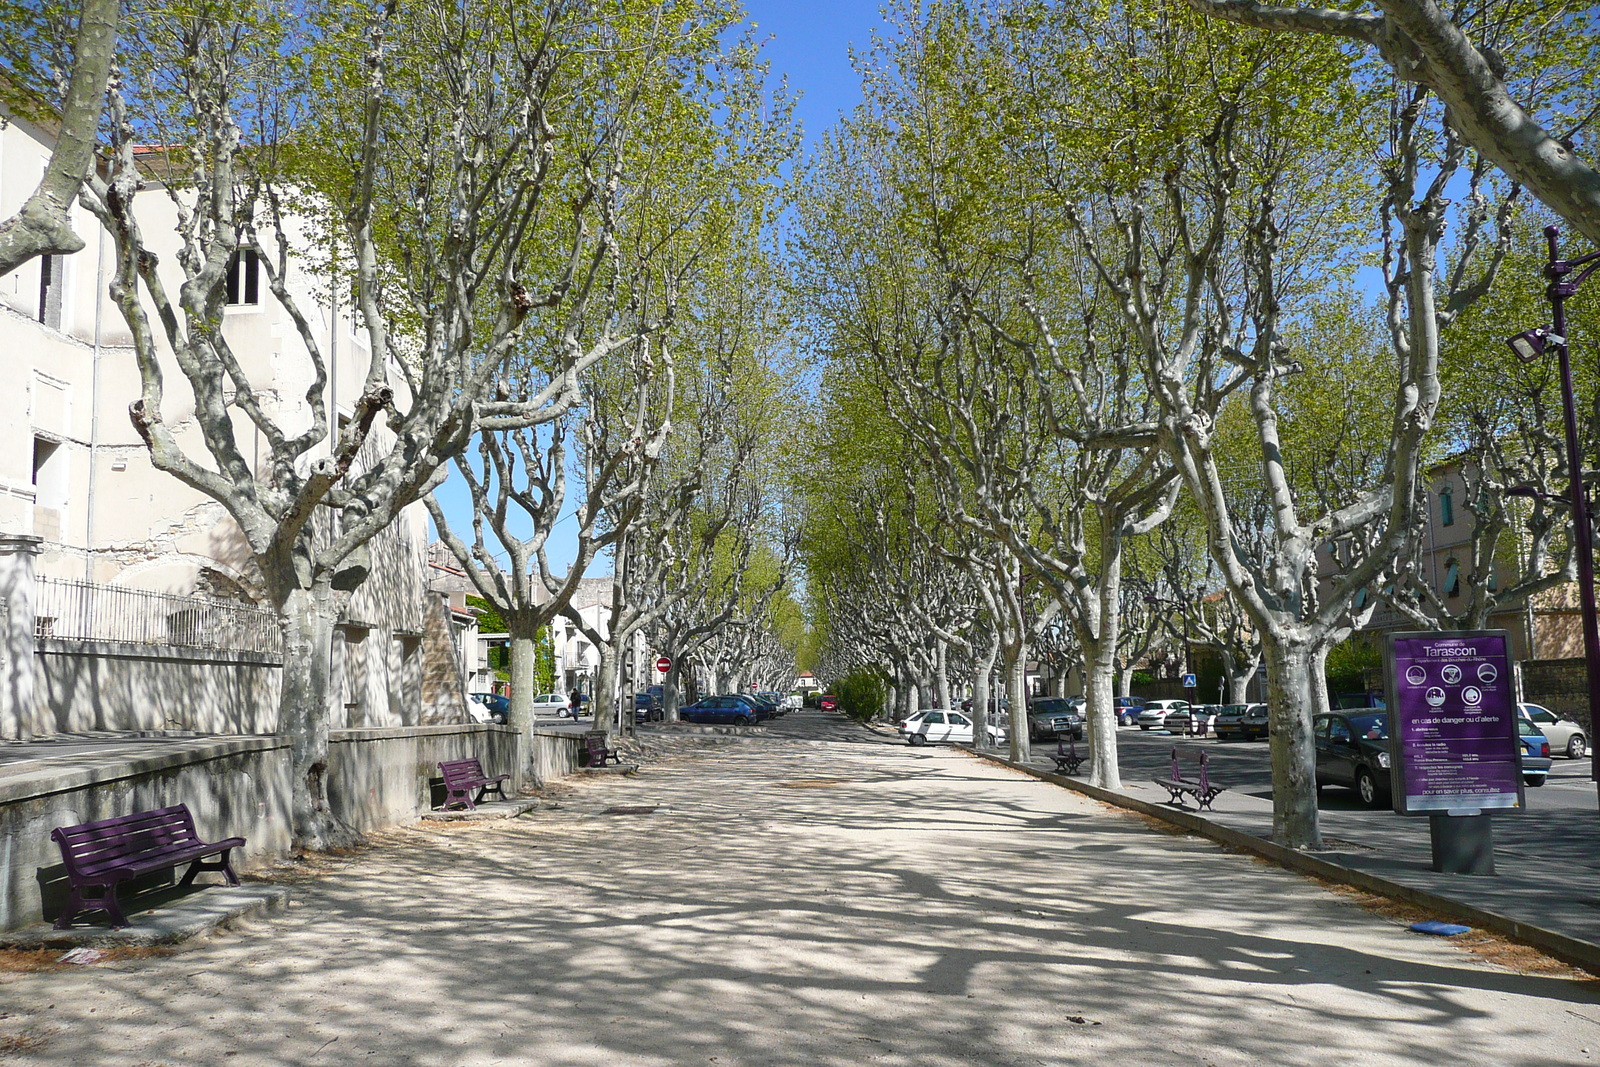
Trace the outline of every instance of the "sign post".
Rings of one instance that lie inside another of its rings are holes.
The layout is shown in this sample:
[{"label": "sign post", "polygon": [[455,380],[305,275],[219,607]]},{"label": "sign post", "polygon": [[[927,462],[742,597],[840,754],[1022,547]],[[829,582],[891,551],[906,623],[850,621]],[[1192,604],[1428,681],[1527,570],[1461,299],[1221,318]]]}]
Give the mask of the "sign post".
[{"label": "sign post", "polygon": [[1429,816],[1435,872],[1493,875],[1492,810],[1525,810],[1508,634],[1505,630],[1476,631],[1390,633],[1385,639],[1385,670],[1392,759],[1392,796],[1396,814]]}]

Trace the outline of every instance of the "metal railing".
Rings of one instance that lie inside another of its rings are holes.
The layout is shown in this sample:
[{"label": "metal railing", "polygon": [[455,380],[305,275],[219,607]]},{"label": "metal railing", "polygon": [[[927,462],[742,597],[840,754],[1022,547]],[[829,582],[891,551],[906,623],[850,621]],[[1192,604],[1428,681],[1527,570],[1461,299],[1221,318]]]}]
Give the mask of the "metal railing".
[{"label": "metal railing", "polygon": [[174,595],[68,579],[42,578],[36,579],[35,637],[132,643],[173,647],[280,654],[282,643],[277,614],[270,609],[207,595]]}]

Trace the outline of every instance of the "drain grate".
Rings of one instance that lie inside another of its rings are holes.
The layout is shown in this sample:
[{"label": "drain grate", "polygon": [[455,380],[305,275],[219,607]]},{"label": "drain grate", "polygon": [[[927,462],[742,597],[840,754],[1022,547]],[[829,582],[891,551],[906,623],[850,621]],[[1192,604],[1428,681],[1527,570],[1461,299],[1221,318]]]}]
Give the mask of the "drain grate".
[{"label": "drain grate", "polygon": [[632,805],[630,806],[615,806],[605,809],[601,814],[614,815],[646,815],[654,813],[658,807],[654,805]]}]

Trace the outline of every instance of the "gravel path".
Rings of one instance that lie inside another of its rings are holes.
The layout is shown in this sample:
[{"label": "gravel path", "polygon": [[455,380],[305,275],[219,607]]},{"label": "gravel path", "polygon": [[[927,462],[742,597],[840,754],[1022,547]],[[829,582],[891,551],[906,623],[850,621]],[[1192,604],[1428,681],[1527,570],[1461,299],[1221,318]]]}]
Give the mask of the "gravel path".
[{"label": "gravel path", "polygon": [[[1168,835],[1067,792],[950,750],[888,744],[810,714],[782,721],[763,739],[663,743],[640,775],[571,781],[557,801],[513,822],[404,828],[300,885],[290,914],[165,956],[0,977],[0,1063],[82,1065],[571,1065],[1117,1065],[1548,1065],[1591,1062],[1600,1048],[1600,983],[1512,973],[1373,915],[1299,878],[1195,839]],[[616,806],[656,808],[652,813],[605,813]]]}]

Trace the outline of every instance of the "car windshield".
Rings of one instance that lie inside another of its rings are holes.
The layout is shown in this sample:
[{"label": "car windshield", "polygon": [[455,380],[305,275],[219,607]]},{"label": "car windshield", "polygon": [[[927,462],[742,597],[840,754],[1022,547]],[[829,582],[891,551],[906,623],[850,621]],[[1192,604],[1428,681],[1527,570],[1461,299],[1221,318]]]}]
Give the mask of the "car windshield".
[{"label": "car windshield", "polygon": [[1380,714],[1351,716],[1349,721],[1357,737],[1373,740],[1388,739],[1387,716]]}]

